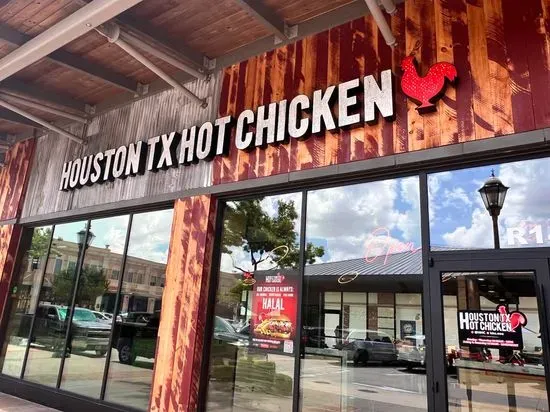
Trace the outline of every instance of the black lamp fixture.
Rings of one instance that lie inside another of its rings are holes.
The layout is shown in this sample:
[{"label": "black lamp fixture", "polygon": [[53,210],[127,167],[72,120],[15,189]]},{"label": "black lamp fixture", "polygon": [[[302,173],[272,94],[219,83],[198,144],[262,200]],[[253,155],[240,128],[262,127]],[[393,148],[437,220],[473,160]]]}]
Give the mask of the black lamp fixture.
[{"label": "black lamp fixture", "polygon": [[493,221],[493,226],[494,244],[496,249],[500,248],[498,225],[498,217],[503,206],[507,192],[509,188],[502,183],[494,174],[494,170],[492,169],[491,176],[478,191],[482,198],[483,202]]},{"label": "black lamp fixture", "polygon": [[88,249],[88,248],[92,243],[95,237],[95,236],[91,230],[88,231],[88,236],[86,239],[86,229],[84,228],[77,232],[77,241],[80,249],[81,248],[85,245],[85,248]]}]

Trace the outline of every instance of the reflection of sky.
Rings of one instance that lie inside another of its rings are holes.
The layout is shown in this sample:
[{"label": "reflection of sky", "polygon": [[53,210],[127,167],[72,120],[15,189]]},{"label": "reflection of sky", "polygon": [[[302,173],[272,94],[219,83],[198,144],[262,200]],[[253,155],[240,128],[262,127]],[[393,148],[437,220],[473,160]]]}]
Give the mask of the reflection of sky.
[{"label": "reflection of sky", "polygon": [[307,241],[317,246],[323,246],[326,254],[316,263],[362,258],[368,255],[406,250],[408,245],[420,246],[419,188],[418,177],[411,177],[352,185],[312,191],[308,193]]},{"label": "reflection of sky", "polygon": [[[156,262],[166,263],[168,252],[172,220],[172,209],[143,213],[134,215],[129,246],[129,255]],[[124,249],[124,244],[127,231],[128,215],[92,220],[90,229],[95,236],[91,245],[102,249],[108,245],[112,252],[122,254]],[[77,242],[77,232],[85,228],[85,221],[56,225],[54,238],[62,238],[67,241]]]},{"label": "reflection of sky", "polygon": [[538,246],[549,246],[550,234],[549,228],[550,216],[548,206],[550,198],[550,159],[533,159],[492,166],[487,166],[440,173],[429,176],[431,235],[432,245],[465,248],[493,248],[492,220],[483,204],[478,190],[491,175],[491,169],[494,169],[496,176],[509,188],[499,219],[499,227],[501,247]]}]

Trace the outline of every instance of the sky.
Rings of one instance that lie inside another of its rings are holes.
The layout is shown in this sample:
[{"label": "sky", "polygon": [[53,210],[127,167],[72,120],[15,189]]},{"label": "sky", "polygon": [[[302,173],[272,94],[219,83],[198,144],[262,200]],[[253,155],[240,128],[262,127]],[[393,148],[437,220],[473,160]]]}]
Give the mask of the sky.
[{"label": "sky", "polygon": [[[430,234],[432,246],[455,248],[491,248],[493,243],[491,218],[484,207],[478,190],[490,176],[492,170],[509,189],[499,221],[501,247],[525,247],[550,246],[550,178],[550,159],[534,159],[444,172],[429,175]],[[421,246],[419,200],[419,180],[415,176],[318,190],[308,191],[307,220],[306,229],[307,241],[325,248],[325,253],[316,263],[382,256],[391,253],[415,250]],[[162,263],[166,263],[172,219],[172,210],[135,214],[131,235],[129,250],[130,255]],[[92,220],[92,231],[95,235],[93,246],[110,248],[114,253],[123,253],[128,216]],[[223,255],[221,261],[222,271],[239,272],[235,267],[251,270],[250,256],[239,247],[231,247],[232,253]],[[264,197],[261,203],[268,216],[276,217],[278,200],[294,200],[297,212],[301,213],[301,193]],[[55,237],[76,241],[76,233],[84,227],[84,221],[56,226]],[[277,266],[273,259],[268,259],[258,268],[269,269]],[[299,218],[294,222],[294,229],[298,234],[300,227]]]},{"label": "sky", "polygon": [[[173,209],[135,214],[133,220],[128,251],[129,255],[148,260],[161,263],[167,263],[168,250],[172,220]],[[99,247],[109,247],[112,252],[122,254],[128,225],[128,215],[92,220],[91,225],[91,231],[95,236],[92,242],[92,246]],[[67,241],[77,242],[77,232],[85,228],[85,221],[58,225],[55,228],[54,238],[62,238]]]},{"label": "sky", "polygon": [[[499,220],[500,242],[502,248],[550,246],[550,178],[550,159],[535,159],[516,162],[450,171],[429,175],[430,236],[432,246],[457,249],[493,248],[492,220],[483,204],[478,190],[491,175],[492,170],[509,189]],[[419,181],[416,176],[312,191],[308,192],[307,221],[306,227],[307,241],[325,248],[325,255],[315,263],[330,262],[360,258],[376,258],[397,252],[418,250],[421,244],[419,201]],[[250,269],[250,257],[238,248],[232,248],[232,253],[222,256],[222,270],[231,271],[236,266]],[[299,208],[301,194],[286,195],[266,197],[261,201],[265,211],[271,216],[276,215],[277,200],[294,198]],[[295,227],[298,232],[299,226],[297,221]]]}]

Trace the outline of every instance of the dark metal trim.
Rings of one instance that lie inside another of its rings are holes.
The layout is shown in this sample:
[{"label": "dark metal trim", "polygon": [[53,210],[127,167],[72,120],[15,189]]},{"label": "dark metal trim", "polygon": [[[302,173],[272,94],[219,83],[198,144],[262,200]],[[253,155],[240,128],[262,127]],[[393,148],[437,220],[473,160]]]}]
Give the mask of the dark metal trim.
[{"label": "dark metal trim", "polygon": [[[55,233],[55,225],[52,225],[52,235],[51,235],[46,256],[46,263],[42,272],[40,280],[39,291],[39,297],[36,304],[34,314],[36,314],[36,311],[40,302],[40,295],[41,295],[48,263],[51,252],[51,248],[52,246]],[[21,370],[20,379],[24,379],[24,374],[26,369],[31,342],[34,330],[36,316],[33,314],[31,321],[27,343],[24,356]]]},{"label": "dark metal trim", "polygon": [[68,304],[68,316],[66,316],[67,327],[60,364],[56,388],[59,389],[62,381],[62,379],[67,351],[67,344],[71,333],[73,316],[74,316],[76,300],[80,283],[80,279],[85,257],[86,250],[91,224],[91,220],[88,220],[86,225],[85,240],[79,253],[79,258],[76,270],[76,274],[73,287],[71,302],[70,307]]},{"label": "dark metal trim", "polygon": [[302,323],[303,303],[303,295],[305,291],[305,281],[304,276],[306,260],[305,258],[306,242],[307,212],[307,191],[302,191],[301,208],[299,259],[299,289],[297,292],[297,323],[296,334],[294,342],[294,360],[293,393],[293,412],[299,412],[301,400],[300,394],[301,368]]},{"label": "dark metal trim", "polygon": [[214,236],[213,235],[214,242],[210,279],[211,279],[208,293],[207,312],[204,333],[203,351],[200,375],[198,403],[198,412],[205,412],[206,408],[208,393],[209,373],[211,348],[213,335],[215,308],[217,297],[217,292],[221,267],[221,252],[222,248],[221,241],[223,234],[223,230],[225,207],[225,202],[215,199],[217,205]]},{"label": "dark metal trim", "polygon": [[438,325],[443,324],[442,312],[437,310],[437,299],[441,299],[434,291],[430,276],[430,235],[429,212],[429,193],[427,173],[423,171],[419,177],[419,191],[422,252],[422,267],[423,277],[422,282],[423,288],[422,301],[424,328],[424,334],[426,337],[426,364],[427,392],[428,410],[433,411],[442,411],[439,399],[446,394],[446,386],[442,385],[445,377],[441,375],[440,369],[444,358],[441,355],[440,346],[436,332]]},{"label": "dark metal trim", "polygon": [[74,394],[60,389],[57,389],[0,374],[0,391],[15,396],[53,408],[61,411],[72,412],[76,411],[83,412],[143,412],[128,406],[117,405]]},{"label": "dark metal trim", "polygon": [[125,242],[120,269],[119,283],[115,300],[111,329],[109,339],[109,345],[105,360],[103,377],[100,392],[100,400],[104,400],[106,390],[112,350],[112,346],[116,324],[116,320],[119,312],[119,304],[123,286],[124,274],[126,264],[132,225],[133,221],[133,214],[130,214],[128,219],[126,236],[125,237]]}]

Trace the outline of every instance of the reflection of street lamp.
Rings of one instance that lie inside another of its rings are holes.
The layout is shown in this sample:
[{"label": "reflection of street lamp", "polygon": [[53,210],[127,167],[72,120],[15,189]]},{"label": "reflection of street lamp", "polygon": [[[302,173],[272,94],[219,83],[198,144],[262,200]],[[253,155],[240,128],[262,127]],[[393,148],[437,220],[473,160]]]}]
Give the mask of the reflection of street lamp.
[{"label": "reflection of street lamp", "polygon": [[81,249],[82,249],[85,243],[85,249],[87,249],[92,243],[95,237],[95,236],[91,230],[88,231],[88,236],[86,239],[86,231],[85,229],[81,229],[77,234],[77,242],[80,250]]},{"label": "reflection of street lamp", "polygon": [[494,174],[494,170],[493,169],[491,176],[479,190],[478,190],[485,206],[493,220],[493,225],[494,245],[495,249],[499,249],[500,247],[498,223],[498,217],[503,206],[507,191],[509,188],[504,185]]}]

